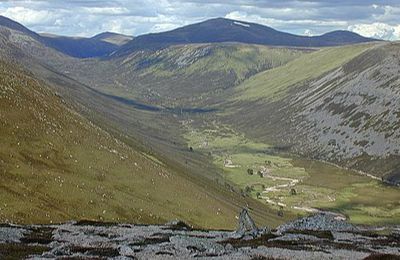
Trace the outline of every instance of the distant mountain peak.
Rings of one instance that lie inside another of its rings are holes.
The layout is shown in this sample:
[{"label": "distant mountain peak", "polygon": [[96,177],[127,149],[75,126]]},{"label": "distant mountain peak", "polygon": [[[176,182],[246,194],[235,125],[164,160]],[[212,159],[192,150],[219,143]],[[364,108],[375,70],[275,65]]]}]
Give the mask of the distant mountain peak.
[{"label": "distant mountain peak", "polygon": [[189,25],[165,32],[143,35],[135,38],[123,46],[112,55],[117,56],[123,56],[138,50],[149,49],[158,49],[167,47],[173,45],[185,44],[206,43],[231,42],[277,46],[310,47],[318,47],[335,46],[375,41],[375,39],[366,38],[355,33],[346,31],[336,31],[318,36],[308,36],[296,35],[279,31],[267,26],[243,21],[233,20],[225,18],[214,18],[198,23]]},{"label": "distant mountain peak", "polygon": [[44,33],[39,34],[32,31],[20,24],[4,16],[0,16],[0,26],[10,30],[17,31],[26,35],[46,46],[70,56],[79,58],[100,57],[108,55],[118,49],[122,45],[133,39],[129,36],[110,33],[108,32],[102,35],[93,38],[73,37]]}]

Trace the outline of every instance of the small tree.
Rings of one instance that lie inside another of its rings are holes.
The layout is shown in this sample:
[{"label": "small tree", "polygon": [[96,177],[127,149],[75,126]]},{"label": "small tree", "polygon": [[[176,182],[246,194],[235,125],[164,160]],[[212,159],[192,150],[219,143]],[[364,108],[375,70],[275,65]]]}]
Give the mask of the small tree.
[{"label": "small tree", "polygon": [[290,192],[290,193],[292,196],[297,195],[297,192],[293,187]]},{"label": "small tree", "polygon": [[258,192],[256,194],[257,199],[261,199],[261,194],[262,193]]},{"label": "small tree", "polygon": [[251,168],[247,169],[247,173],[250,175],[253,175],[254,173],[253,169],[249,169]]},{"label": "small tree", "polygon": [[245,189],[245,193],[246,195],[250,195],[250,194],[252,191],[253,190],[252,187],[248,186],[246,186]]},{"label": "small tree", "polygon": [[263,173],[260,171],[258,171],[257,173],[262,179],[263,177]]}]

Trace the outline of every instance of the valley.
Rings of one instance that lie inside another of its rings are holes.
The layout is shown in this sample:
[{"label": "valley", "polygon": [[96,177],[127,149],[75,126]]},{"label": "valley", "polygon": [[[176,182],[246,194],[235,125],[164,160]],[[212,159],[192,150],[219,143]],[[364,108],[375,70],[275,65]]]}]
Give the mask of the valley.
[{"label": "valley", "polygon": [[[237,34],[247,34],[257,26],[244,27],[228,19],[218,19],[177,30],[188,37],[160,43],[158,39],[170,39],[177,31],[149,35],[130,39],[122,35],[107,34],[78,40],[90,45],[80,44],[82,48],[100,50],[98,54],[81,50],[71,53],[77,39],[67,38],[69,45],[53,46],[64,37],[36,34],[21,26],[0,20],[1,94],[1,128],[0,171],[3,182],[0,186],[0,222],[27,224],[61,223],[70,220],[85,219],[122,223],[159,224],[178,218],[196,228],[231,229],[235,226],[239,209],[247,206],[258,224],[273,227],[298,217],[326,210],[348,219],[351,223],[366,225],[394,225],[400,222],[400,193],[396,185],[399,180],[399,94],[398,81],[400,44],[378,41],[342,32],[351,39],[339,42],[347,37],[330,38],[338,32],[317,37],[295,37],[301,44],[295,46],[276,43],[272,44],[266,39],[237,38],[213,41],[195,38],[210,26],[216,30],[228,27]],[[53,37],[52,43],[43,39]]]},{"label": "valley", "polygon": [[399,201],[400,195],[397,188],[383,185],[380,181],[353,171],[344,169],[322,162],[309,160],[299,157],[294,157],[278,147],[252,141],[228,126],[216,121],[200,124],[190,120],[182,122],[187,131],[186,137],[190,146],[196,152],[201,152],[209,155],[230,184],[234,187],[239,187],[241,193],[265,203],[280,215],[288,211],[298,215],[323,211],[330,211],[346,217],[351,222],[357,224],[368,224],[372,225],[395,224],[400,221]]}]

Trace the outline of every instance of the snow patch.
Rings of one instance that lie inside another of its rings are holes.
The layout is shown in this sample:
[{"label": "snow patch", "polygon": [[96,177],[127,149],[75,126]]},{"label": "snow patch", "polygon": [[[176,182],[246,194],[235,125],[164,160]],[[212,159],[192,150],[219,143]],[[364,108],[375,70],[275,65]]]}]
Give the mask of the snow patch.
[{"label": "snow patch", "polygon": [[247,24],[235,21],[234,24],[237,25],[249,28],[250,26],[251,25]]}]

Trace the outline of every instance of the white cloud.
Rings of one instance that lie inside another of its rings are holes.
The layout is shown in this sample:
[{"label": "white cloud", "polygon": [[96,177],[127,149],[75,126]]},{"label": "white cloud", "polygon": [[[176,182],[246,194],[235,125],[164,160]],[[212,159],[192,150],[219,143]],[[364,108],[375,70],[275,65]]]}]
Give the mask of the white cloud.
[{"label": "white cloud", "polygon": [[57,14],[47,10],[36,10],[19,6],[15,6],[17,7],[10,7],[1,12],[1,16],[2,15],[17,21],[27,26],[41,24],[45,24],[54,22],[59,16]]},{"label": "white cloud", "polygon": [[358,24],[352,25],[348,27],[348,30],[352,31],[364,36],[369,37],[380,39],[389,40],[399,40],[400,38],[400,25],[392,26],[388,24],[384,23],[380,23],[376,22],[377,23],[365,24]]},{"label": "white cloud", "polygon": [[100,15],[114,15],[129,14],[129,10],[127,8],[123,7],[84,7],[86,8],[82,8],[89,14]]},{"label": "white cloud", "polygon": [[[308,19],[282,19],[266,18],[259,15],[246,13],[246,12],[235,11],[226,15],[225,18],[236,20],[246,21],[261,24],[282,30],[287,30],[289,27],[291,32],[301,34],[305,34],[304,28],[308,28],[313,27],[318,29],[321,31],[314,31],[313,29],[313,34],[320,34],[330,30],[333,30],[337,28],[346,28],[349,24],[345,21],[324,21]],[[306,33],[312,32],[309,29]]]},{"label": "white cloud", "polygon": [[217,0],[67,0],[0,0],[0,14],[22,23],[34,31],[68,35],[89,36],[105,31],[111,31],[134,35],[169,30],[185,25],[205,20],[210,18],[221,17],[263,24],[287,32],[306,35],[318,35],[334,30],[350,29],[366,36],[390,39],[400,39],[400,0],[339,0],[335,1],[327,0],[234,0],[227,1]]}]

